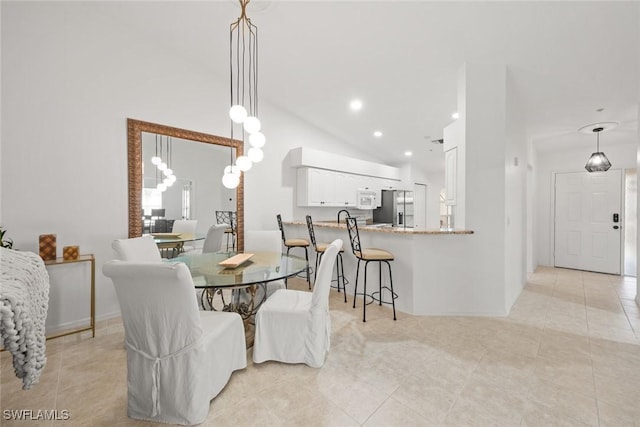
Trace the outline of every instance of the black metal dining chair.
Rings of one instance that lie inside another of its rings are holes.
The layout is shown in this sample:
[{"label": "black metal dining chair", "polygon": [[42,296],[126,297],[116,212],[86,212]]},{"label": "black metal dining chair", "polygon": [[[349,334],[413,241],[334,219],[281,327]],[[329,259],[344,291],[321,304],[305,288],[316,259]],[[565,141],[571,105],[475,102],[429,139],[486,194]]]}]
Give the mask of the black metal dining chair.
[{"label": "black metal dining chair", "polygon": [[237,224],[237,215],[235,211],[215,211],[216,219],[217,224],[227,224],[229,228],[226,228],[224,232],[226,236],[226,250],[229,251],[229,241],[231,240],[232,251],[236,252],[235,251],[236,246]]}]

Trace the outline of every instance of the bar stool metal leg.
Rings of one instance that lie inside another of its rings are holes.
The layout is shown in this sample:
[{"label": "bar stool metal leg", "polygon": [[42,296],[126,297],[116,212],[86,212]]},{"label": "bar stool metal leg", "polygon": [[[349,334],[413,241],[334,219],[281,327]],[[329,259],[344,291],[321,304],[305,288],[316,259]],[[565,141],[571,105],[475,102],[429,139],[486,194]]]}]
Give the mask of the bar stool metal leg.
[{"label": "bar stool metal leg", "polygon": [[340,292],[340,279],[342,279],[342,287],[344,295],[344,300],[345,304],[347,302],[346,289],[346,285],[345,281],[342,254],[338,252],[338,255],[336,267],[336,277],[338,289],[338,292]]},{"label": "bar stool metal leg", "polygon": [[357,290],[359,274],[360,259],[358,259],[356,271],[356,276],[354,288],[354,296],[353,307],[355,310],[356,304]]},{"label": "bar stool metal leg", "polygon": [[393,283],[391,269],[390,263],[387,261],[383,261],[387,264],[389,271],[389,276],[391,292],[392,306],[393,308],[394,320],[398,320],[396,318],[395,304],[395,300],[397,296],[394,291],[393,287]]}]

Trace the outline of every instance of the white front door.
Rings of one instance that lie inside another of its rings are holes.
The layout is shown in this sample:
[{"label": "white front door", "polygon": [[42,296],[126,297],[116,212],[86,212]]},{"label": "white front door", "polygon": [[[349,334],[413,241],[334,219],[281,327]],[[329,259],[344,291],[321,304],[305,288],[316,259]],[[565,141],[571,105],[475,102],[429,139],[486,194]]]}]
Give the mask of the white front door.
[{"label": "white front door", "polygon": [[622,181],[620,169],[599,173],[578,172],[574,173],[557,173],[555,179],[555,233],[554,266],[613,274],[620,274],[621,260],[621,237],[622,233],[621,196]]}]

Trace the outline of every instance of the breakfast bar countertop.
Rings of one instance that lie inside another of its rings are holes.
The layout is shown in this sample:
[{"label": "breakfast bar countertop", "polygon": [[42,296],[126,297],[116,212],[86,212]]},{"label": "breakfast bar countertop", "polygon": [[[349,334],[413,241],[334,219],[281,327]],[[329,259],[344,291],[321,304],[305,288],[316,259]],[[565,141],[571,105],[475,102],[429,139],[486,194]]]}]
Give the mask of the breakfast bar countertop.
[{"label": "breakfast bar countertop", "polygon": [[[358,225],[359,231],[386,233],[419,235],[427,235],[470,234],[474,234],[474,230],[455,229],[451,230],[429,229],[404,228],[400,227],[393,227],[389,225],[379,224],[367,224],[365,225]],[[346,224],[333,221],[314,221],[314,227],[322,227],[338,229],[346,229]],[[306,226],[306,221],[284,221],[285,224],[301,226]]]}]

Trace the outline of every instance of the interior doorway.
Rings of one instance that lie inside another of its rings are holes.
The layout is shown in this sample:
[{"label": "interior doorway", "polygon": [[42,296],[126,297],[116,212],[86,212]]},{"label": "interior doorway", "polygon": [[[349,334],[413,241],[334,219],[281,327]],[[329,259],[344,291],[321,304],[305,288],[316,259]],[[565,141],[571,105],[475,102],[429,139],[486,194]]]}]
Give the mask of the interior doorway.
[{"label": "interior doorway", "polygon": [[574,172],[570,173],[556,173],[555,180],[554,266],[612,274],[621,274],[622,260],[622,199],[623,175],[621,169],[611,169],[605,173]]}]

